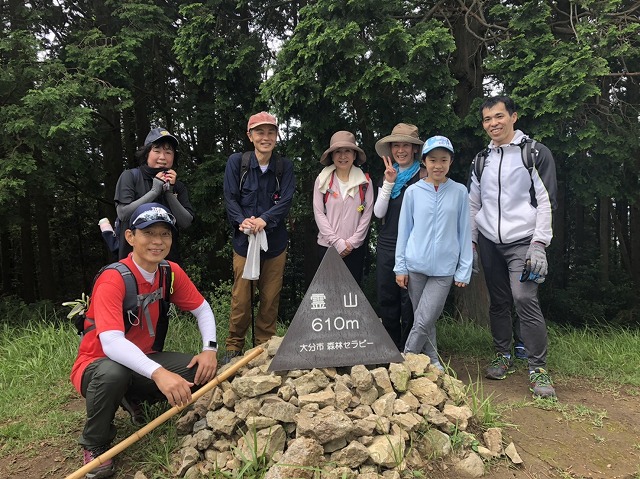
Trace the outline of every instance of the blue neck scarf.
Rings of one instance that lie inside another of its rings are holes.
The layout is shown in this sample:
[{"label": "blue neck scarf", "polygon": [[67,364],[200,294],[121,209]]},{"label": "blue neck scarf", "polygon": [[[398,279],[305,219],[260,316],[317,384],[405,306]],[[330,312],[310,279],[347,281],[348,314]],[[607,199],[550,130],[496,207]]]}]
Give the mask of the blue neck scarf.
[{"label": "blue neck scarf", "polygon": [[394,199],[400,195],[402,189],[405,185],[415,174],[420,168],[420,164],[418,161],[414,161],[412,165],[404,171],[400,172],[399,171],[399,165],[396,163],[393,164],[394,169],[399,173],[398,174],[391,193],[391,198]]}]

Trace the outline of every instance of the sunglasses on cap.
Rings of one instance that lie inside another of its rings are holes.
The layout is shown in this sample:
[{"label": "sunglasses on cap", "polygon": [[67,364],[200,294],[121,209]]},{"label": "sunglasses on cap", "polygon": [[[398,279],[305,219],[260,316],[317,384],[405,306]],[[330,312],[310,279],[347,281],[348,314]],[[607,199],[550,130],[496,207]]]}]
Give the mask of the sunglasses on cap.
[{"label": "sunglasses on cap", "polygon": [[175,218],[172,214],[160,209],[156,208],[156,209],[149,210],[142,213],[134,219],[131,223],[131,228],[136,228],[143,225],[146,227],[149,223],[162,222],[169,223],[173,226],[176,222]]}]

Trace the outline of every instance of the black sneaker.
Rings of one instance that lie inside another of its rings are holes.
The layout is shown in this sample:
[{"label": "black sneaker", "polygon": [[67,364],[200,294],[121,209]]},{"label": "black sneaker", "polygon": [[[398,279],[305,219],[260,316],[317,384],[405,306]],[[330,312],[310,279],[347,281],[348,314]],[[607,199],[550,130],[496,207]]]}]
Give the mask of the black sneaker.
[{"label": "black sneaker", "polygon": [[495,358],[486,369],[485,377],[491,379],[500,380],[505,379],[507,375],[513,373],[515,370],[513,366],[513,360],[507,357],[501,353],[497,353]]},{"label": "black sneaker", "polygon": [[552,399],[556,398],[556,395],[552,380],[544,368],[536,368],[530,375],[530,390],[533,394],[534,397]]},{"label": "black sneaker", "polygon": [[123,397],[121,401],[121,407],[130,414],[131,421],[133,425],[139,427],[143,426],[147,424],[147,420],[142,407],[140,403],[135,400],[130,399]]},{"label": "black sneaker", "polygon": [[227,350],[220,360],[220,366],[225,365],[232,361],[233,359],[237,357],[242,356],[242,351],[231,350]]},{"label": "black sneaker", "polygon": [[[86,479],[101,479],[110,477],[115,474],[115,463],[111,457],[86,474]],[[106,445],[107,446],[87,447],[83,448],[83,456],[84,466],[97,458],[108,450],[110,446]]]}]

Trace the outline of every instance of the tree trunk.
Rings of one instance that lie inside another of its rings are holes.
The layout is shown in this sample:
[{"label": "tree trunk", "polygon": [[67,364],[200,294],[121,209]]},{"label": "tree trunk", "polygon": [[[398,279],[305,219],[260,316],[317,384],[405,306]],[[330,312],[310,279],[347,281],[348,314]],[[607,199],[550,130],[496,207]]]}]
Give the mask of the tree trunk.
[{"label": "tree trunk", "polygon": [[[630,208],[630,242],[629,253],[631,260],[631,266],[632,276],[637,285],[640,286],[640,205],[632,205]],[[636,299],[640,301],[640,299],[636,294]]]},{"label": "tree trunk", "polygon": [[106,216],[110,218],[115,218],[115,212],[114,197],[116,184],[119,177],[123,170],[123,161],[122,154],[123,148],[121,136],[121,116],[111,103],[105,103],[101,109],[101,117],[108,120],[101,125],[100,131],[101,133],[101,148],[103,155],[103,163],[106,174],[105,179],[105,190],[104,194],[105,206],[100,216]]},{"label": "tree trunk", "polygon": [[6,231],[2,231],[0,234],[0,270],[2,285],[1,291],[3,295],[13,294],[12,273],[13,269],[12,258],[12,246],[11,235]]},{"label": "tree trunk", "polygon": [[609,198],[605,197],[601,197],[599,201],[599,247],[600,255],[599,259],[600,281],[603,285],[609,281],[609,230]]},{"label": "tree trunk", "polygon": [[480,268],[480,273],[472,276],[470,284],[465,288],[455,288],[454,293],[454,300],[456,307],[456,319],[463,321],[471,321],[483,326],[488,327],[490,323],[489,318],[489,295],[481,265]]},{"label": "tree trunk", "polygon": [[552,273],[554,286],[562,288],[566,287],[569,270],[569,258],[566,234],[567,229],[566,222],[567,211],[565,202],[566,194],[566,181],[558,180],[557,201],[558,204],[557,208],[553,213],[553,234],[552,247],[550,251],[552,265],[559,265],[553,268]]},{"label": "tree trunk", "polygon": [[627,216],[627,208],[624,204],[619,206],[625,210],[623,211],[619,211],[612,205],[610,205],[611,209],[611,218],[617,240],[617,244],[619,244],[619,255],[620,255],[622,264],[629,274],[631,274],[631,261],[627,245],[628,243],[628,239],[625,228],[618,215]]},{"label": "tree trunk", "polygon": [[21,298],[27,303],[34,303],[36,299],[35,263],[32,236],[32,225],[31,204],[28,192],[25,197],[20,199],[19,208],[22,221],[20,230],[21,232],[21,247],[22,289]]},{"label": "tree trunk", "polygon": [[56,299],[56,283],[54,279],[54,273],[49,225],[50,211],[51,211],[50,202],[41,192],[45,191],[41,188],[34,198],[36,212],[35,219],[37,230],[38,253],[39,267],[38,283],[39,287],[39,299],[45,299],[52,300]]}]

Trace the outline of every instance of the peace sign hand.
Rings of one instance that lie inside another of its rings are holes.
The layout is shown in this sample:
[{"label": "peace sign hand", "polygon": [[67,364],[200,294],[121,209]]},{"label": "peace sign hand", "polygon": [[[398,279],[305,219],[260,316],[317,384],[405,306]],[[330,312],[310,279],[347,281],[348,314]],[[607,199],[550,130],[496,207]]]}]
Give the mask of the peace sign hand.
[{"label": "peace sign hand", "polygon": [[393,162],[391,158],[386,156],[382,156],[383,161],[385,165],[385,169],[384,174],[385,180],[390,183],[395,183],[397,176],[397,172],[393,166]]}]

